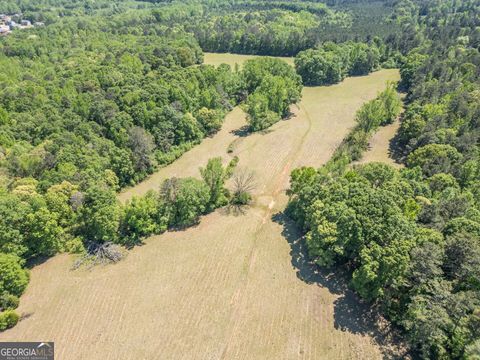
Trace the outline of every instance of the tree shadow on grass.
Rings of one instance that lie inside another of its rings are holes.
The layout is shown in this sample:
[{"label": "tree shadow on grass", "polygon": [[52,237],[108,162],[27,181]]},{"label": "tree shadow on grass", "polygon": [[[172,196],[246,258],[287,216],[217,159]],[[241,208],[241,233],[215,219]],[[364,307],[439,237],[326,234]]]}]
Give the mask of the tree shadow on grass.
[{"label": "tree shadow on grass", "polygon": [[25,266],[27,269],[31,269],[44,263],[53,257],[51,256],[42,255],[30,259],[26,262]]},{"label": "tree shadow on grass", "polygon": [[251,134],[251,131],[248,125],[245,125],[237,129],[232,130],[230,133],[238,137],[246,137]]},{"label": "tree shadow on grass", "polygon": [[[392,139],[390,139],[389,144],[389,156],[398,164],[402,164],[406,162],[406,156],[409,154],[405,150],[405,146],[402,144],[400,131],[400,127],[399,128]],[[401,115],[400,113],[398,120],[401,124],[404,119],[405,113],[402,109]],[[401,96],[405,107],[405,96],[404,92]]]},{"label": "tree shadow on grass", "polygon": [[258,134],[265,135],[270,133],[274,131],[273,130],[269,128],[257,131],[254,131],[250,130],[249,126],[245,125],[238,129],[237,129],[230,131],[230,133],[238,137],[242,138],[247,137],[253,134]]},{"label": "tree shadow on grass", "polygon": [[355,334],[372,336],[380,346],[384,359],[409,359],[408,350],[395,329],[380,315],[377,307],[361,301],[355,293],[348,287],[347,274],[343,269],[328,270],[321,268],[311,261],[308,256],[306,244],[303,235],[294,222],[283,213],[277,213],[272,216],[273,221],[283,226],[282,234],[289,244],[291,249],[292,265],[296,271],[297,277],[306,283],[326,288],[332,293],[339,296],[334,303],[334,327],[338,330]]},{"label": "tree shadow on grass", "polygon": [[400,134],[397,130],[397,132],[393,138],[389,140],[389,154],[392,159],[397,163],[400,164],[405,163],[406,159],[406,154],[404,150],[404,147],[400,145],[401,143],[400,138]]},{"label": "tree shadow on grass", "polygon": [[227,216],[233,215],[234,216],[242,216],[246,215],[247,212],[250,207],[249,205],[240,205],[230,204],[228,205],[223,207],[218,210],[222,215]]},{"label": "tree shadow on grass", "polygon": [[34,313],[33,312],[29,312],[27,313],[22,313],[20,317],[19,321],[22,321],[27,319],[31,317]]},{"label": "tree shadow on grass", "polygon": [[[297,116],[293,111],[289,110],[288,114],[280,119],[280,121],[288,121],[296,118]],[[298,104],[295,104],[297,108],[298,110],[299,108]]]},{"label": "tree shadow on grass", "polygon": [[302,234],[294,222],[283,213],[277,213],[272,216],[273,221],[283,226],[282,235],[288,242],[291,248],[290,252],[292,259],[292,266],[295,268],[297,277],[308,284],[316,284],[329,289],[329,291],[335,294],[343,294],[347,289],[348,291],[347,283],[337,275],[332,272],[322,269],[311,262],[308,256],[305,242]]},{"label": "tree shadow on grass", "polygon": [[[230,133],[236,136],[241,138],[246,137],[255,133],[258,134],[265,135],[275,131],[270,128],[276,123],[274,123],[265,129],[257,131],[252,131],[249,126],[250,125],[245,125],[237,129],[230,131]],[[284,121],[288,121],[296,117],[295,113],[291,111],[289,111],[289,113],[284,117],[283,117],[277,121],[279,122]]]}]

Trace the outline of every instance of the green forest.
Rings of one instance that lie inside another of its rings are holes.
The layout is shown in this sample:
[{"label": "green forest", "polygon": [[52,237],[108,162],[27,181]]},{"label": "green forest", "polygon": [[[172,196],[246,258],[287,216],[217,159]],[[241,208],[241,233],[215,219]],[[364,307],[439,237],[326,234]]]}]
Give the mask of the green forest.
[{"label": "green forest", "polygon": [[[93,253],[116,261],[122,250],[141,244],[144,237],[197,224],[201,216],[226,205],[243,206],[252,200],[244,179],[233,179],[238,186],[229,190],[225,184],[233,175],[238,158],[224,166],[220,157],[198,165],[200,178],[171,178],[158,185],[158,190],[121,205],[116,193],[139,182],[220,130],[225,117],[237,105],[247,113],[248,132],[263,131],[291,114],[291,106],[301,101],[303,87],[336,84],[351,76],[362,76],[383,68],[400,68],[401,82],[391,84],[373,100],[364,104],[356,114],[356,125],[335,152],[330,161],[321,168],[303,167],[292,171],[287,212],[304,233],[309,256],[320,268],[345,268],[350,285],[363,300],[377,308],[400,330],[416,357],[427,359],[480,359],[480,2],[476,0],[271,0],[110,1],[70,0],[0,0],[0,14],[45,24],[0,36],[0,331],[14,326],[20,319],[16,309],[29,281],[29,270],[37,261],[65,252],[80,254],[90,261]],[[396,157],[405,167],[398,169],[379,163],[352,165],[367,150],[369,139],[378,128],[391,123],[400,115],[402,120],[397,137]],[[233,68],[226,64],[216,67],[203,64],[204,52],[213,52],[294,57],[294,67],[275,57],[259,57]],[[406,94],[401,101],[396,90]]]}]

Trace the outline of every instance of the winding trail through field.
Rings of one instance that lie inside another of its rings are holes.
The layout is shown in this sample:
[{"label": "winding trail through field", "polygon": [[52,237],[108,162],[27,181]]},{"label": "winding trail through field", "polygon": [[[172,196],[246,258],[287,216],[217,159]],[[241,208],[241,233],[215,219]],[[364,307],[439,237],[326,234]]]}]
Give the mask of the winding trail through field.
[{"label": "winding trail through field", "polygon": [[[30,314],[14,328],[0,335],[0,340],[54,340],[58,359],[360,359],[380,359],[385,348],[377,342],[378,332],[369,320],[369,313],[334,275],[319,273],[306,260],[300,234],[281,214],[287,202],[286,191],[291,169],[304,165],[319,166],[328,160],[335,148],[353,125],[355,111],[384,88],[386,81],[398,79],[398,71],[383,70],[364,77],[350,78],[335,86],[304,89],[302,102],[294,109],[292,118],[275,124],[267,133],[239,137],[235,131],[245,124],[245,116],[238,107],[228,115],[222,131],[185,154],[173,164],[162,169],[147,181],[120,194],[122,202],[158,187],[162,179],[172,176],[198,176],[198,167],[204,165],[211,156],[222,156],[226,163],[234,154],[240,157],[239,167],[247,167],[255,172],[258,186],[255,191],[255,204],[243,214],[229,214],[224,208],[204,217],[198,226],[179,232],[170,232],[147,239],[144,246],[133,249],[125,260],[115,265],[71,272],[72,257],[64,255],[55,257],[33,269],[29,287],[21,300],[20,313]],[[227,154],[226,149],[233,142],[233,154]]]}]

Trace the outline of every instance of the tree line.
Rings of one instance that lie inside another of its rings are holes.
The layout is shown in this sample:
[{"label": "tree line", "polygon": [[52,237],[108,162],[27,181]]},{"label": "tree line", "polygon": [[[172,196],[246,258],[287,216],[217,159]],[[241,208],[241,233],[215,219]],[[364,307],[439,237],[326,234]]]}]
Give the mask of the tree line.
[{"label": "tree line", "polygon": [[318,48],[301,51],[295,58],[295,67],[297,72],[302,78],[304,84],[312,86],[325,85],[339,83],[347,76],[351,76],[366,75],[373,71],[378,69],[381,64],[385,67],[393,67],[395,63],[394,59],[390,57],[386,48],[378,37],[371,44],[348,42],[340,44],[336,44],[331,42],[325,43]]},{"label": "tree line", "polygon": [[356,113],[356,126],[350,131],[348,135],[335,150],[331,158],[324,168],[334,172],[343,171],[347,165],[354,161],[360,160],[363,154],[368,148],[368,144],[372,134],[376,132],[380,126],[384,126],[392,123],[397,118],[402,107],[402,104],[396,89],[396,83],[393,82],[388,84],[385,90],[378,94],[376,98],[364,104]]},{"label": "tree line", "polygon": [[361,156],[366,144],[364,130],[375,126],[377,109],[373,103],[366,104],[357,115],[358,125],[337,150],[332,160],[322,169],[302,168],[292,172],[290,213],[305,231],[308,251],[312,259],[321,266],[342,266],[350,270],[352,286],[362,298],[380,307],[390,320],[403,330],[416,356],[427,359],[474,359],[480,356],[480,158],[478,113],[479,71],[478,18],[473,15],[479,12],[478,1],[430,2],[403,0],[398,2],[392,18],[405,30],[388,39],[389,46],[402,52],[400,88],[407,92],[405,110],[398,135],[399,150],[406,167],[398,170],[384,164],[374,163],[352,168],[348,163]]},{"label": "tree line", "polygon": [[189,33],[193,34],[204,51],[279,56],[294,56],[300,51],[319,46],[328,41],[339,43],[348,41],[369,42],[376,36],[383,40],[394,34],[398,30],[396,22],[389,20],[394,8],[390,2],[386,4],[370,1],[352,5],[338,4],[327,4],[317,1],[265,1],[253,0],[233,1],[227,0],[217,1],[200,0],[187,3],[175,1],[154,1],[159,8],[152,11],[159,23],[172,27],[179,26]]},{"label": "tree line", "polygon": [[226,112],[255,92],[256,98],[269,99],[269,111],[284,117],[289,104],[298,101],[301,85],[293,69],[285,64],[276,75],[276,68],[268,69],[268,82],[275,83],[276,93],[265,83],[261,86],[260,78],[266,77],[266,71],[255,72],[258,66],[267,69],[272,60],[260,59],[249,62],[244,70],[236,71],[227,66],[214,67],[201,65],[203,54],[194,39],[183,33],[170,36],[147,26],[149,33],[136,34],[135,27],[125,26],[126,34],[98,32],[92,20],[81,19],[77,21],[71,20],[33,31],[37,34],[34,41],[26,32],[13,34],[0,43],[0,61],[3,71],[0,105],[0,144],[4,154],[2,165],[9,177],[31,177],[38,180],[40,188],[45,191],[52,185],[67,181],[80,185],[83,190],[104,177],[110,178],[113,187],[117,189],[137,183],[157,167],[168,164],[205,137],[213,135],[220,129]]},{"label": "tree line", "polygon": [[253,11],[228,13],[215,16],[207,15],[207,18],[202,18],[186,27],[187,31],[192,32],[198,40],[200,45],[205,51],[216,52],[227,52],[279,56],[292,56],[304,49],[314,46],[316,41],[315,34],[320,21],[343,21],[330,12],[322,17],[329,19],[319,20],[318,16],[307,11],[294,12],[275,9],[274,10],[251,12]]}]

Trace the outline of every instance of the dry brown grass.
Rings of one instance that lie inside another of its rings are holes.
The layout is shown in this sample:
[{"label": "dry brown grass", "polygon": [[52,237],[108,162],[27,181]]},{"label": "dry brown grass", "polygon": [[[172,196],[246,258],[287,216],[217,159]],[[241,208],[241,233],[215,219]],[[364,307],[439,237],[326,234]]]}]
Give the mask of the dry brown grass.
[{"label": "dry brown grass", "polygon": [[168,176],[184,176],[196,174],[211,156],[240,156],[240,166],[255,170],[257,182],[254,205],[242,216],[227,215],[223,209],[204,217],[198,226],[183,231],[167,233],[147,239],[145,245],[134,249],[118,264],[86,270],[71,271],[72,257],[65,255],[57,256],[32,269],[30,285],[21,300],[19,313],[31,314],[12,329],[0,334],[0,340],[55,340],[58,359],[347,359],[381,359],[384,348],[377,342],[378,334],[366,309],[336,276],[320,273],[306,261],[300,233],[278,213],[283,210],[287,200],[285,193],[291,169],[301,165],[319,166],[326,161],[354,123],[354,114],[362,103],[374,97],[387,81],[398,78],[398,71],[386,70],[364,77],[351,78],[336,86],[305,89],[303,100],[291,119],[276,124],[266,134],[255,134],[239,139],[232,154],[227,155],[226,148],[235,137],[229,130],[241,127],[245,120],[240,110],[236,109],[227,119],[224,129],[212,139],[208,139],[144,183],[122,194],[121,200],[159,186],[160,180]]}]

